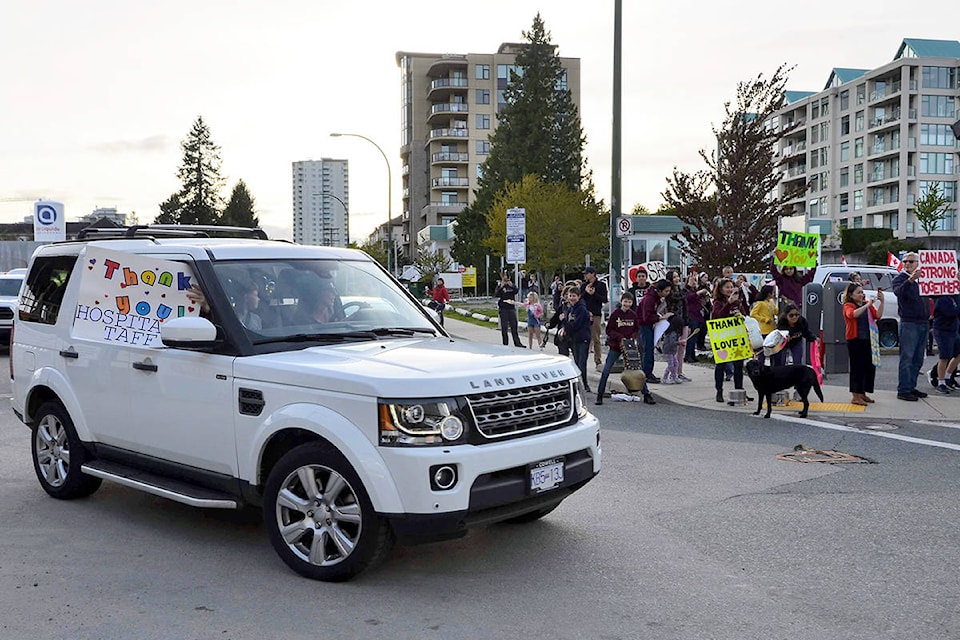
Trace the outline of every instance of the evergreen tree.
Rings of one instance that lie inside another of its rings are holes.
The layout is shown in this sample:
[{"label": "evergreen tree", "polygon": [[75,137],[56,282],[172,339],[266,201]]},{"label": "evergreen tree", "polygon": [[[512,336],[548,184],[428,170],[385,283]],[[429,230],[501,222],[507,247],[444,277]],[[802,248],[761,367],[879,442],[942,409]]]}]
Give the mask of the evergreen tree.
[{"label": "evergreen tree", "polygon": [[186,139],[180,143],[183,152],[182,163],[178,170],[178,177],[182,184],[181,189],[161,205],[161,214],[155,219],[158,223],[215,225],[219,222],[222,200],[220,193],[224,180],[220,174],[221,160],[219,154],[220,149],[212,140],[209,129],[199,115]]},{"label": "evergreen tree", "polygon": [[233,226],[251,228],[259,227],[259,220],[255,212],[255,202],[244,181],[240,179],[232,191],[231,196],[220,218],[220,224],[227,226]]},{"label": "evergreen tree", "polygon": [[685,224],[683,231],[673,236],[697,264],[717,272],[723,265],[732,265],[738,271],[765,271],[769,257],[775,247],[779,218],[785,214],[785,203],[802,195],[807,186],[802,184],[776,196],[781,172],[774,157],[776,144],[783,135],[783,129],[769,124],[783,103],[788,70],[782,65],[768,80],[759,75],[751,81],[738,83],[736,104],[725,103],[726,114],[721,130],[713,129],[717,142],[716,152],[699,152],[708,169],[689,174],[674,169],[663,196],[667,206],[674,208],[676,216]]},{"label": "evergreen tree", "polygon": [[530,31],[522,34],[527,41],[516,57],[517,70],[511,73],[505,93],[505,104],[497,115],[497,126],[492,136],[490,153],[482,167],[474,202],[459,215],[452,252],[457,261],[465,265],[480,265],[487,252],[483,244],[489,233],[487,218],[497,195],[509,183],[520,183],[526,175],[533,175],[548,183],[562,184],[572,191],[583,190],[592,194],[592,188],[583,155],[585,141],[577,108],[566,84],[566,74],[539,14],[537,13]]}]

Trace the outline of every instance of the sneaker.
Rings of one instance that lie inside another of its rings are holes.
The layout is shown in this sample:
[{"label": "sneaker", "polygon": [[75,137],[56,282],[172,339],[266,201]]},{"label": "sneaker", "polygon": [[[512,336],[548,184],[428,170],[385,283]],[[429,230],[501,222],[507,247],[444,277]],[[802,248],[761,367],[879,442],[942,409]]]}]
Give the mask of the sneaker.
[{"label": "sneaker", "polygon": [[945,383],[943,384],[939,384],[936,390],[938,394],[945,395],[950,395],[951,393],[949,389],[946,385]]},{"label": "sneaker", "polygon": [[646,404],[650,405],[654,405],[657,403],[656,402],[653,397],[652,394],[647,394],[643,396],[643,403]]},{"label": "sneaker", "polygon": [[685,382],[692,382],[692,379],[688,377],[684,374],[679,374],[678,376],[678,380]]},{"label": "sneaker", "polygon": [[603,398],[599,394],[595,401],[595,405],[602,405],[603,403]]},{"label": "sneaker", "polygon": [[602,371],[603,367],[604,366],[600,363],[596,363],[595,368],[596,371]]},{"label": "sneaker", "polygon": [[925,398],[929,395],[928,394],[917,389],[914,389],[909,392],[910,393],[918,398]]},{"label": "sneaker", "polygon": [[732,381],[733,379],[733,375],[731,374],[725,374],[725,376],[724,380],[727,382]]},{"label": "sneaker", "polygon": [[667,385],[672,385],[679,384],[679,382],[676,378],[672,378],[664,377],[662,380],[662,384]]},{"label": "sneaker", "polygon": [[661,379],[652,374],[646,377],[646,382],[649,383],[653,384],[657,384],[661,383]]},{"label": "sneaker", "polygon": [[948,388],[952,389],[956,389],[960,388],[960,387],[954,378],[950,378],[946,379],[945,384]]},{"label": "sneaker", "polygon": [[908,401],[918,401],[918,397],[909,392],[907,393],[898,393],[897,396],[898,399]]}]

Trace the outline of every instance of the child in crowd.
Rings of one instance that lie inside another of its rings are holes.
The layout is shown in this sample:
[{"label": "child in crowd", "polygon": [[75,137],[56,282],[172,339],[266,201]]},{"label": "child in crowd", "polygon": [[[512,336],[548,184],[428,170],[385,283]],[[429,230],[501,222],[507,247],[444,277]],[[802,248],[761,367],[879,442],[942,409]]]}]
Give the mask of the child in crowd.
[{"label": "child in crowd", "polygon": [[539,297],[536,292],[532,291],[527,294],[527,303],[519,305],[526,309],[527,316],[528,348],[533,349],[535,344],[540,344],[540,350],[544,349],[541,343],[541,329],[543,313],[543,308],[539,301]]},{"label": "child in crowd", "polygon": [[787,344],[782,350],[773,357],[773,366],[780,366],[787,364],[786,357],[789,353],[792,364],[803,364],[803,341],[815,342],[817,337],[812,333],[806,320],[795,305],[788,304],[779,318],[777,330],[786,330],[789,334]]},{"label": "child in crowd", "polygon": [[[639,324],[639,318],[634,309],[634,293],[628,290],[622,294],[620,307],[612,312],[606,326],[605,331],[608,337],[608,343],[609,349],[601,375],[595,404],[602,405],[608,377],[612,368],[622,355],[622,340],[636,338],[638,334]],[[642,390],[644,404],[656,404],[645,383]]]}]

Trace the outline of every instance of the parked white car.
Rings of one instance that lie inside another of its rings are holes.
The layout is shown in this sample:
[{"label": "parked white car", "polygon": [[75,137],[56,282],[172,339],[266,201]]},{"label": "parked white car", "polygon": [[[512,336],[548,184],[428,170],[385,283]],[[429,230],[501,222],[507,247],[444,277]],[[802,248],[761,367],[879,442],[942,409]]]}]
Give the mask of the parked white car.
[{"label": "parked white car", "polygon": [[0,275],[0,344],[7,345],[9,342],[10,334],[17,308],[20,290],[25,274],[25,269],[21,270],[17,269]]},{"label": "parked white car", "polygon": [[897,297],[892,290],[892,280],[898,273],[896,269],[889,267],[877,265],[858,265],[822,264],[817,267],[813,281],[823,285],[829,282],[838,283],[844,283],[849,282],[850,274],[859,273],[861,277],[864,291],[868,299],[875,298],[878,289],[882,287],[884,294],[884,313],[878,324],[880,345],[884,348],[893,348],[899,344],[899,337],[898,332],[899,322]]}]

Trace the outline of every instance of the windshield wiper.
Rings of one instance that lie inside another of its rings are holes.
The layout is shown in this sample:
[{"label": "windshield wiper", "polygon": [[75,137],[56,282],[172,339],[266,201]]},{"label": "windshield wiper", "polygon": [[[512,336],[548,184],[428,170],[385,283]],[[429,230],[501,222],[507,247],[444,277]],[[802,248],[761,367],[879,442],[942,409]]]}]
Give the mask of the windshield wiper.
[{"label": "windshield wiper", "polygon": [[386,327],[371,329],[370,332],[380,336],[388,335],[391,336],[409,336],[418,333],[436,334],[435,329],[416,327],[394,327],[390,328]]},{"label": "windshield wiper", "polygon": [[255,341],[256,345],[284,342],[341,342],[360,339],[370,340],[374,340],[378,339],[378,335],[371,331],[352,331],[354,332],[331,333],[303,333],[283,336]]}]

